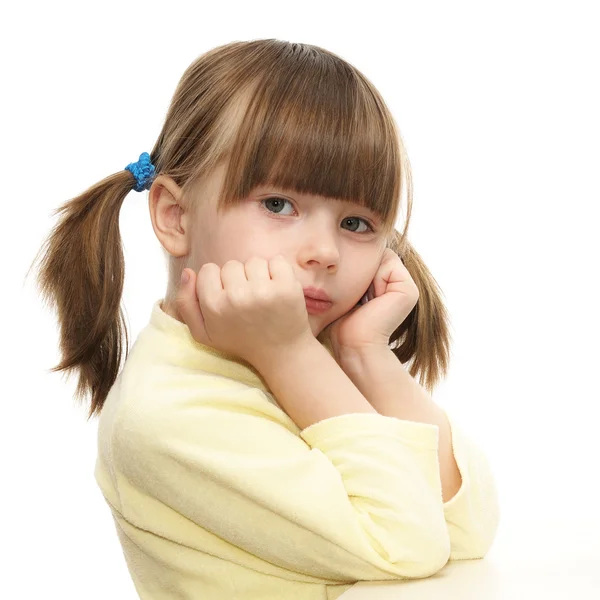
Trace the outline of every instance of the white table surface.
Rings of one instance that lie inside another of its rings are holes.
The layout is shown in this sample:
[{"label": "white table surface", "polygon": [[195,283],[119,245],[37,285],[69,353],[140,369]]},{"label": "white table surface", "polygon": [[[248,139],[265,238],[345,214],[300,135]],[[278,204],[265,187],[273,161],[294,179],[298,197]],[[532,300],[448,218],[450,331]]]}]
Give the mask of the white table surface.
[{"label": "white table surface", "polygon": [[433,599],[448,600],[563,600],[567,598],[574,600],[600,600],[600,515],[593,522],[526,522],[502,521],[494,544],[484,559],[464,561],[451,561],[440,571],[428,578],[394,581],[372,582],[358,582],[338,598],[342,600],[429,600]]}]

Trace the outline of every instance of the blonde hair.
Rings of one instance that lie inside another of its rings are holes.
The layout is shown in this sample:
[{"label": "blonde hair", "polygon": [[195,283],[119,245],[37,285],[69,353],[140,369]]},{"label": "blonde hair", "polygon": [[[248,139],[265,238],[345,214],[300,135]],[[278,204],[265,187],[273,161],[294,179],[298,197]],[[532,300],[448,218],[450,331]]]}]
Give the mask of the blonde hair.
[{"label": "blonde hair", "polygon": [[[180,187],[193,213],[194,187],[222,161],[228,163],[218,210],[243,200],[255,186],[268,184],[304,193],[355,201],[373,210],[384,219],[387,245],[400,256],[419,289],[419,300],[411,313],[390,337],[390,348],[403,364],[413,359],[409,370],[430,392],[448,368],[450,337],[447,314],[438,284],[406,237],[412,205],[412,187],[409,161],[392,115],[372,83],[354,67],[332,52],[313,45],[269,39],[235,42],[217,47],[198,57],[184,72],[174,93],[162,130],[150,154],[157,173],[170,176]],[[126,360],[130,342],[121,306],[124,278],[124,261],[119,226],[119,212],[123,202],[136,183],[131,172],[124,170],[107,177],[56,209],[60,218],[43,245],[37,280],[41,295],[57,309],[60,331],[61,362],[52,371],[79,372],[76,399],[92,393],[88,419],[99,414],[120,369],[124,351]],[[394,228],[399,211],[403,175],[406,183],[407,217],[402,234]],[[169,281],[178,281],[186,259],[169,257]]]}]

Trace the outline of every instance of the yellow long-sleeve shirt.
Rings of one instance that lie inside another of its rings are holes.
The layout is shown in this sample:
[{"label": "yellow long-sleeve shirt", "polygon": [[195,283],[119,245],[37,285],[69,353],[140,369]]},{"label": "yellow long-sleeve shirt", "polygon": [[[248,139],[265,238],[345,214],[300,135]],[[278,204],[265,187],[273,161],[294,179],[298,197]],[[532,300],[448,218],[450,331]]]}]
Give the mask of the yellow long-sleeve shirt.
[{"label": "yellow long-sleeve shirt", "polygon": [[451,420],[453,449],[462,477],[462,489],[448,502],[443,504],[438,459],[438,427],[370,413],[347,414],[327,419],[300,430],[278,404],[258,372],[247,363],[195,342],[187,326],[164,312],[159,299],[153,305],[149,324],[139,334],[101,412],[98,424],[98,454],[94,475],[112,513],[129,571],[141,600],[201,599],[206,600],[334,600],[357,581],[428,577],[452,560],[482,558],[493,542],[500,516],[495,482],[484,454]]}]

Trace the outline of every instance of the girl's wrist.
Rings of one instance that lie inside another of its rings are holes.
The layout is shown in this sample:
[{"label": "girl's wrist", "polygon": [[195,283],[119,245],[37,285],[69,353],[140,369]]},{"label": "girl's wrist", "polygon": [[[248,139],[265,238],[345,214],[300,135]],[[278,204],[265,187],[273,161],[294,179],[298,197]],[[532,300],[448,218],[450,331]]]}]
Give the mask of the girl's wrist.
[{"label": "girl's wrist", "polygon": [[374,345],[358,347],[356,348],[344,347],[336,349],[336,359],[341,368],[347,373],[353,373],[363,369],[367,365],[381,359],[389,354],[392,350],[386,345]]}]

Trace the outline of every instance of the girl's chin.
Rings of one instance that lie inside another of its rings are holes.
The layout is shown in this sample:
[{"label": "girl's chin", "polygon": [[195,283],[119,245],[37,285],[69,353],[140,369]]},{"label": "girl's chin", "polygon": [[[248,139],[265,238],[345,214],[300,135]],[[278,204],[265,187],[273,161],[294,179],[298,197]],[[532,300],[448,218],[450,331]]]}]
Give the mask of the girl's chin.
[{"label": "girl's chin", "polygon": [[317,326],[312,328],[314,336],[319,339],[322,343],[329,335],[329,330],[328,328],[331,323],[319,323]]},{"label": "girl's chin", "polygon": [[322,332],[325,327],[322,322],[319,315],[313,315],[309,314],[308,316],[311,329],[312,333],[316,338]]}]

